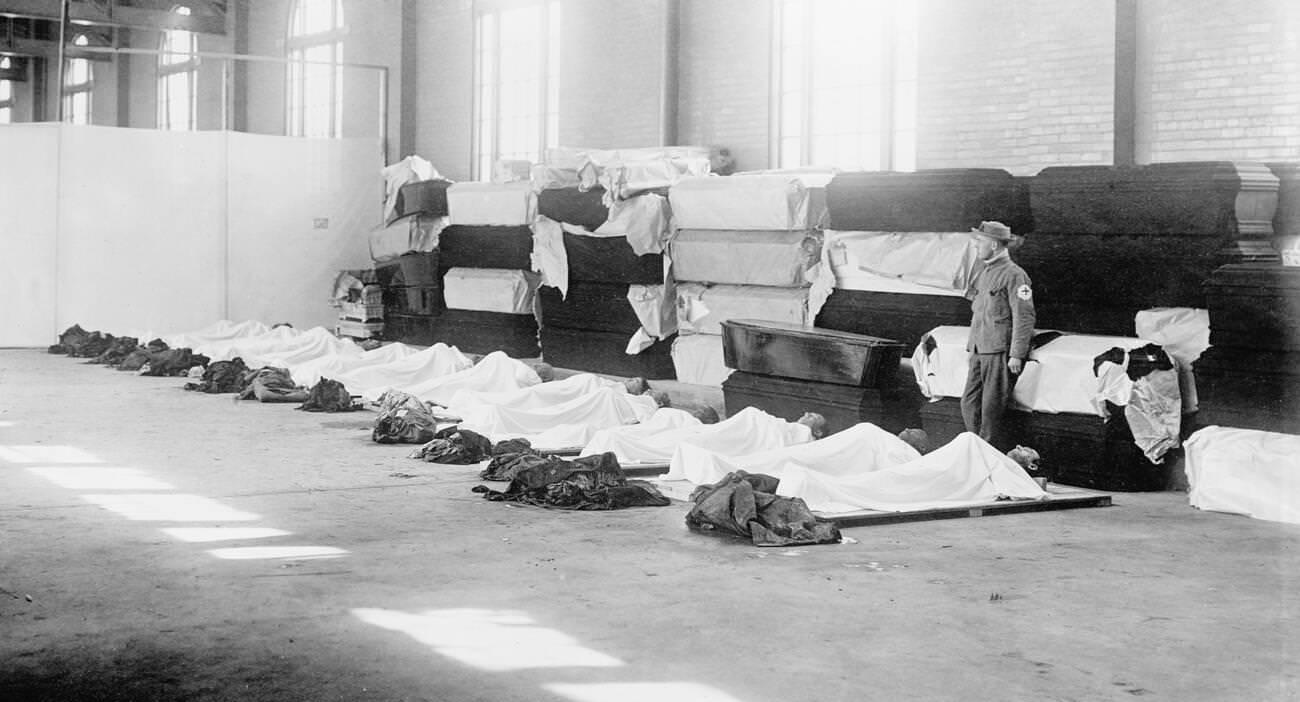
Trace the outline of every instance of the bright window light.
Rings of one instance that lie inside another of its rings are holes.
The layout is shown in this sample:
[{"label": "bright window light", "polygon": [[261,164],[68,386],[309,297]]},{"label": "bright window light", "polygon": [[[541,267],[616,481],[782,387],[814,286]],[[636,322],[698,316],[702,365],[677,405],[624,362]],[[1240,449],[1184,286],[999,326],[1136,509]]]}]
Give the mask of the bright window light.
[{"label": "bright window light", "polygon": [[[92,120],[92,102],[93,78],[92,61],[84,58],[72,58],[65,61],[65,69],[63,91],[64,120],[70,123],[89,125]],[[72,42],[75,47],[85,47],[89,45],[89,39],[84,35],[77,35]]]},{"label": "bright window light", "polygon": [[570,684],[566,683],[544,684],[542,688],[577,702],[661,702],[667,700],[688,700],[692,702],[740,702],[736,698],[709,686],[690,682],[633,682],[627,683]]},{"label": "bright window light", "polygon": [[353,614],[363,621],[386,629],[402,632],[431,647],[440,654],[479,669],[497,672],[536,668],[573,667],[615,667],[625,665],[620,660],[580,645],[572,637],[556,630],[537,626],[524,612],[475,609],[435,610],[414,614],[391,610],[361,608],[353,610]]},{"label": "bright window light", "polygon": [[343,41],[345,34],[342,0],[294,0],[286,43],[288,63],[287,70],[288,96],[286,133],[291,136],[339,138],[342,134]]},{"label": "bright window light", "polygon": [[211,522],[224,521],[251,521],[259,519],[259,515],[237,510],[222,504],[210,498],[188,494],[92,494],[81,496],[87,501],[135,521]]},{"label": "bright window light", "polygon": [[310,560],[336,558],[347,555],[347,551],[339,548],[314,546],[260,546],[256,547],[247,547],[212,549],[207,552],[218,558],[233,560]]},{"label": "bright window light", "polygon": [[[169,29],[162,32],[158,70],[158,127],[169,130],[192,130],[196,128],[196,113],[198,65],[198,38],[196,33],[180,29]],[[181,6],[173,11],[179,15],[190,16],[190,8]]]},{"label": "bright window light", "polygon": [[32,467],[27,470],[64,488],[82,490],[94,489],[145,490],[173,490],[174,486],[148,475],[139,469],[95,466],[87,467]]},{"label": "bright window light", "polygon": [[162,532],[181,541],[194,543],[257,539],[291,535],[292,532],[273,528],[249,527],[173,527],[160,529]]},{"label": "bright window light", "polygon": [[61,463],[72,464],[102,463],[101,459],[79,448],[68,446],[22,445],[18,446],[0,446],[0,460],[16,463],[49,463],[56,464]]}]

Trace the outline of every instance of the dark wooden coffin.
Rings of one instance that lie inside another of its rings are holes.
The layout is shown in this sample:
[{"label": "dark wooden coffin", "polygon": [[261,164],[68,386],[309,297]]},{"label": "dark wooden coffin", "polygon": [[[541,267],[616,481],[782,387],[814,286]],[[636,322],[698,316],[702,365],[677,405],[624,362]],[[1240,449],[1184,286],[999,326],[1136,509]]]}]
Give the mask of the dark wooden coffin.
[{"label": "dark wooden coffin", "polygon": [[1257,350],[1300,351],[1300,268],[1261,263],[1244,263],[1223,266],[1214,271],[1205,287],[1207,306],[1209,311],[1211,332],[1210,343],[1216,347],[1230,347]]},{"label": "dark wooden coffin", "polygon": [[920,295],[837,289],[830,296],[816,318],[815,327],[897,340],[904,346],[904,353],[909,354],[923,335],[939,325],[968,326],[971,320],[970,302],[962,297],[935,295]]},{"label": "dark wooden coffin", "polygon": [[532,233],[528,226],[485,226],[453,225],[445,228],[441,234],[439,246],[440,265],[444,270],[452,267],[499,268],[531,270]]},{"label": "dark wooden coffin", "polygon": [[442,311],[445,306],[442,287],[438,285],[429,285],[427,286],[407,286],[388,288],[393,291],[398,313],[427,316],[436,315]]},{"label": "dark wooden coffin", "polygon": [[539,356],[538,327],[534,315],[451,309],[445,309],[433,325],[432,341],[455,346],[466,353],[485,354],[499,350],[514,358],[535,358]]},{"label": "dark wooden coffin", "polygon": [[1200,426],[1219,425],[1286,433],[1300,434],[1300,351],[1254,351],[1223,346],[1212,346],[1194,363],[1199,408],[1197,421]]},{"label": "dark wooden coffin", "polygon": [[1300,163],[1268,163],[1269,170],[1279,179],[1278,203],[1273,222],[1275,236],[1293,236],[1300,235]]},{"label": "dark wooden coffin", "polygon": [[396,268],[385,285],[399,286],[408,285],[435,285],[440,283],[441,277],[439,265],[439,252],[419,252],[404,254],[396,259]]},{"label": "dark wooden coffin", "polygon": [[829,228],[840,230],[879,231],[966,231],[985,220],[996,220],[1007,224],[1015,233],[1026,233],[1033,228],[1027,192],[1008,172],[997,169],[937,169],[912,172],[854,172],[837,174],[828,184],[826,191]]},{"label": "dark wooden coffin", "polygon": [[600,237],[577,235],[565,233],[564,240],[570,280],[604,282],[615,282],[629,284],[661,284],[664,278],[662,254],[636,255],[625,237]]},{"label": "dark wooden coffin", "polygon": [[753,406],[790,421],[796,420],[806,412],[820,413],[826,418],[828,432],[837,432],[861,422],[871,422],[891,432],[898,432],[905,428],[919,426],[918,408],[924,399],[913,385],[899,383],[877,388],[867,388],[777,377],[737,371],[730,374],[722,384],[726,413],[731,415],[748,406]]},{"label": "dark wooden coffin", "polygon": [[404,314],[395,312],[391,313],[386,310],[385,315],[383,336],[387,340],[422,346],[431,345],[434,341],[433,327],[437,320],[437,316]]},{"label": "dark wooden coffin", "polygon": [[538,293],[543,327],[607,332],[629,336],[642,325],[627,297],[628,285],[621,283],[608,283],[577,281],[570,281],[567,297],[562,298],[558,289],[551,287],[540,287]]},{"label": "dark wooden coffin", "polygon": [[642,377],[648,379],[675,379],[676,375],[671,356],[672,337],[655,343],[640,353],[632,355],[624,353],[631,334],[544,327],[540,333],[543,360],[555,367],[627,377]]},{"label": "dark wooden coffin", "polygon": [[400,187],[396,196],[395,203],[396,212],[399,217],[418,213],[433,216],[448,216],[448,208],[446,192],[452,181],[432,180],[409,183]]},{"label": "dark wooden coffin", "polygon": [[608,217],[608,208],[601,202],[606,190],[602,187],[596,186],[584,192],[575,187],[542,190],[538,196],[538,213],[558,222],[565,222],[578,225],[592,231],[604,224]]},{"label": "dark wooden coffin", "polygon": [[847,332],[755,320],[723,320],[722,325],[724,363],[730,368],[744,372],[842,385],[872,388],[896,383],[903,344],[893,340]]},{"label": "dark wooden coffin", "polygon": [[1126,167],[1098,166],[1070,166],[1045,168],[1034,177],[1030,191],[1037,234],[1122,234],[1206,236],[1224,239],[1265,239],[1273,234],[1272,222],[1277,207],[1278,179],[1264,164],[1223,162],[1179,162]]},{"label": "dark wooden coffin", "polygon": [[[1107,421],[1095,415],[1037,413],[1009,410],[1007,416],[1008,446],[998,446],[1001,451],[1017,444],[1032,447],[1041,455],[1040,472],[1054,482],[1102,490],[1121,491],[1146,491],[1163,490],[1170,481],[1169,464],[1176,460],[1177,452],[1168,453],[1163,464],[1151,463],[1134,443],[1122,411],[1116,412]],[[922,428],[928,433],[931,448],[943,445],[965,430],[958,398],[944,398],[937,402],[926,403],[920,410]]]}]

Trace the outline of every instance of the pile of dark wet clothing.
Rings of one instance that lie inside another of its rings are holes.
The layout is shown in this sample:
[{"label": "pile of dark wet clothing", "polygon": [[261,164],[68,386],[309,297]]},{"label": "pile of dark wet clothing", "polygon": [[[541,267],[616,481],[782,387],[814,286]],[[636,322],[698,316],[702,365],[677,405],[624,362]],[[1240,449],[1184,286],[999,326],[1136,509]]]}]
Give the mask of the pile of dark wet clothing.
[{"label": "pile of dark wet clothing", "polygon": [[435,432],[432,439],[411,453],[408,457],[421,459],[427,462],[458,465],[466,465],[480,462],[493,455],[493,445],[490,439],[470,430],[463,430],[454,425]]},{"label": "pile of dark wet clothing", "polygon": [[59,335],[59,343],[48,347],[48,352],[54,354],[64,354],[74,357],[92,359],[90,363],[97,363],[125,371],[140,371],[142,375],[161,376],[186,375],[192,367],[205,367],[209,361],[207,356],[192,353],[191,349],[171,349],[158,338],[141,347],[136,337],[119,337],[99,331],[88,331],[75,324]]},{"label": "pile of dark wet clothing", "polygon": [[378,413],[372,432],[372,439],[378,443],[402,443],[425,444],[437,438],[438,428],[438,420],[428,405],[415,396],[396,390],[389,390],[380,397],[378,403]]},{"label": "pile of dark wet clothing", "polygon": [[718,532],[750,538],[756,546],[787,546],[838,543],[842,538],[835,524],[817,518],[802,499],[778,496],[775,492],[779,481],[773,476],[735,471],[726,475],[718,482],[696,488],[691,496],[692,507],[686,517],[686,523],[692,530]]},{"label": "pile of dark wet clothing", "polygon": [[238,357],[228,361],[216,361],[207,365],[199,381],[187,383],[183,386],[185,390],[202,392],[212,394],[236,393],[240,390],[243,377],[250,372],[242,359]]},{"label": "pile of dark wet clothing", "polygon": [[83,358],[94,358],[105,352],[112,345],[115,339],[113,335],[96,331],[88,331],[81,328],[79,324],[75,324],[59,335],[59,343],[48,347],[47,351],[52,354],[63,354],[74,357]]},{"label": "pile of dark wet clothing", "polygon": [[296,409],[311,412],[349,412],[361,409],[341,382],[330,379],[322,378],[308,391],[306,400]]},{"label": "pile of dark wet clothing", "polygon": [[[295,384],[289,370],[284,368],[268,366],[259,369],[246,371],[241,378],[237,391],[239,400],[253,399],[266,403],[283,403],[290,402],[305,403],[309,397],[309,391]],[[352,403],[349,395],[348,402]]]},{"label": "pile of dark wet clothing", "polygon": [[613,452],[578,458],[571,461],[552,456],[544,456],[520,466],[504,491],[496,491],[483,484],[471,489],[491,501],[517,502],[550,508],[577,510],[609,510],[640,506],[666,506],[671,502],[649,483],[627,479]]}]

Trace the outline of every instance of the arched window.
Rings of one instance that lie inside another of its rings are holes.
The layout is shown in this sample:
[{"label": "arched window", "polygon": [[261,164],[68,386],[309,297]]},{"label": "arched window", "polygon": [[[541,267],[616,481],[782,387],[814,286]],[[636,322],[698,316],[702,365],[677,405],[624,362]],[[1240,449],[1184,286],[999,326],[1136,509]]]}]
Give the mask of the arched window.
[{"label": "arched window", "polygon": [[[161,42],[158,69],[158,128],[173,130],[192,130],[196,128],[197,58],[197,36],[194,32],[178,29],[163,30]],[[172,10],[178,14],[187,16],[192,13],[188,7],[180,6]]]},{"label": "arched window", "polygon": [[918,31],[915,0],[776,0],[776,88],[773,115],[777,124],[775,150],[778,168],[819,165],[866,170],[915,170],[917,54]]},{"label": "arched window", "polygon": [[288,89],[286,132],[292,136],[323,137],[341,137],[342,100],[343,22],[342,0],[295,0],[292,5],[286,44],[288,63],[287,85]]},{"label": "arched window", "polygon": [[[0,79],[0,123],[7,124],[13,122],[14,95],[13,82],[6,79]],[[7,71],[12,65],[10,57],[0,58],[0,71]]]},{"label": "arched window", "polygon": [[556,0],[534,0],[521,3],[503,3],[498,8],[486,3],[476,14],[476,53],[474,175],[481,180],[490,179],[494,163],[502,159],[540,161],[546,148],[558,146],[558,118],[560,26],[560,2]]},{"label": "arched window", "polygon": [[[85,58],[70,58],[65,60],[65,73],[62,93],[64,121],[74,124],[91,124],[93,79],[92,72],[92,61]],[[72,42],[74,47],[84,47],[89,45],[89,39],[84,35],[77,35]]]}]

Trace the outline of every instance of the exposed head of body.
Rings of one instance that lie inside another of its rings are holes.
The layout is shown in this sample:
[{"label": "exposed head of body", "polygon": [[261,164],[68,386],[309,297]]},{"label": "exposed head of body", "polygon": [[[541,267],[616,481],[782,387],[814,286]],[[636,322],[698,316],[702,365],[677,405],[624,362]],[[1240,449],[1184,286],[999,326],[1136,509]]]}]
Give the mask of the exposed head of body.
[{"label": "exposed head of body", "polygon": [[696,407],[686,410],[703,424],[716,424],[720,419],[717,411],[713,407],[706,405]]},{"label": "exposed head of body", "polygon": [[671,407],[671,400],[669,396],[666,392],[654,390],[646,390],[643,394],[649,395],[656,403],[658,407]]},{"label": "exposed head of body", "polygon": [[651,390],[647,380],[641,376],[624,379],[623,384],[629,394],[642,394]]},{"label": "exposed head of body", "polygon": [[539,362],[531,366],[541,380],[544,382],[548,382],[553,380],[555,376],[554,367],[547,363],[543,362]]},{"label": "exposed head of body", "polygon": [[923,455],[929,452],[930,448],[930,443],[927,432],[919,428],[907,428],[898,433],[898,438],[902,440],[913,448],[919,453]]},{"label": "exposed head of body", "polygon": [[795,422],[809,427],[814,439],[819,439],[824,437],[827,432],[827,423],[825,417],[819,413],[811,412],[806,412]]},{"label": "exposed head of body", "polygon": [[1014,460],[1027,472],[1034,473],[1039,470],[1039,462],[1041,458],[1038,452],[1032,448],[1019,445],[1007,452],[1007,456]]}]

